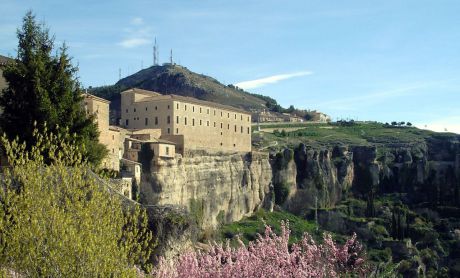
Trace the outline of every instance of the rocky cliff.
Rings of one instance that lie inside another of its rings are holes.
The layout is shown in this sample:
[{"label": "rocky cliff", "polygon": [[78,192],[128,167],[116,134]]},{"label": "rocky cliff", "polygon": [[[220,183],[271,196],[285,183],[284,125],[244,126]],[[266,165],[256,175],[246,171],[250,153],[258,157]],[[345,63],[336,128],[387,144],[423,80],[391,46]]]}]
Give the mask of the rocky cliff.
[{"label": "rocky cliff", "polygon": [[285,182],[290,191],[282,207],[296,214],[300,214],[307,209],[317,207],[332,207],[343,199],[348,193],[352,193],[357,197],[367,199],[369,192],[380,193],[407,193],[406,198],[413,203],[427,202],[439,205],[460,205],[460,144],[458,139],[450,140],[439,138],[431,138],[422,144],[406,145],[397,145],[381,147],[369,146],[339,146],[317,149],[301,144],[293,150],[293,156],[289,157],[286,150],[278,154],[272,154],[271,159],[275,188],[280,182]]},{"label": "rocky cliff", "polygon": [[183,157],[177,156],[173,159],[154,159],[150,166],[150,171],[143,174],[140,186],[141,190],[142,202],[147,205],[174,205],[186,208],[202,230],[216,227],[222,223],[228,223],[239,220],[243,217],[251,214],[260,207],[269,207],[272,202],[272,196],[270,187],[272,178],[272,173],[267,154],[258,153],[238,154],[213,154],[196,152]]}]

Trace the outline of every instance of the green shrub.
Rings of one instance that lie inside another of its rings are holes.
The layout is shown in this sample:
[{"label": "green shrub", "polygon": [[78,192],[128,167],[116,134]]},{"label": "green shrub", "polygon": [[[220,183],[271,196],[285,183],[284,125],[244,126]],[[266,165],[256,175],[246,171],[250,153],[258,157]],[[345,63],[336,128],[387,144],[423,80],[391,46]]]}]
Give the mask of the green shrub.
[{"label": "green shrub", "polygon": [[[20,144],[16,141],[11,142],[3,135],[1,142],[12,168],[6,169],[0,184],[0,242],[0,268],[10,269],[25,277],[108,277],[135,276],[134,264],[143,265],[146,269],[151,268],[146,264],[152,245],[152,235],[147,229],[147,215],[138,205],[128,206],[123,205],[124,198],[114,190],[105,186],[90,170],[77,145],[73,145],[71,136],[55,135],[46,133],[40,134],[35,130],[33,134],[36,144],[28,149],[25,144]],[[43,150],[47,150],[47,157],[42,156]]]},{"label": "green shrub", "polygon": [[275,202],[278,205],[283,205],[287,199],[287,198],[289,195],[290,190],[289,189],[290,185],[284,182],[280,182],[282,183],[276,183],[274,184]]}]

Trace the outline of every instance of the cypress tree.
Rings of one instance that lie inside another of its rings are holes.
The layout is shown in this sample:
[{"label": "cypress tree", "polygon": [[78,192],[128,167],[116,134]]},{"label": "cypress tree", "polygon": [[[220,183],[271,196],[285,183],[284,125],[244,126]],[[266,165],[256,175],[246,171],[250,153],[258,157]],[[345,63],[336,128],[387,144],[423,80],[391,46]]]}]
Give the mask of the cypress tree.
[{"label": "cypress tree", "polygon": [[18,137],[20,141],[25,141],[29,147],[35,144],[33,135],[34,128],[43,129],[45,125],[51,132],[60,133],[66,128],[72,134],[76,134],[77,144],[85,146],[83,155],[94,165],[99,164],[107,152],[105,147],[98,142],[98,130],[93,118],[86,115],[82,108],[82,91],[77,76],[78,68],[73,66],[67,52],[67,48],[65,44],[53,55],[54,43],[54,37],[50,36],[48,28],[43,24],[37,23],[34,14],[30,11],[24,16],[22,27],[17,30],[18,42],[17,56],[14,63],[6,66],[3,74],[9,85],[0,97],[0,105],[3,109],[3,114],[0,120],[0,125],[2,129],[10,139]]}]

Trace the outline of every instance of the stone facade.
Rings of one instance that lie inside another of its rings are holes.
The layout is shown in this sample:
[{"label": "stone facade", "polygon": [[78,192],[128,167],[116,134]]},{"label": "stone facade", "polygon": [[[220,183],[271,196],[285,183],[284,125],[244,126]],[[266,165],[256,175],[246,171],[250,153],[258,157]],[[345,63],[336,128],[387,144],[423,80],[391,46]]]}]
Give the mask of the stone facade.
[{"label": "stone facade", "polygon": [[107,157],[103,160],[102,164],[104,168],[112,169],[116,171],[120,171],[119,161],[123,153],[123,145],[124,137],[120,129],[116,127],[109,126],[109,107],[110,101],[89,94],[85,94],[83,104],[87,115],[94,115],[96,121],[98,126],[99,133],[99,141],[106,146],[109,151]]},{"label": "stone facade", "polygon": [[198,100],[193,98],[174,95],[163,95],[153,92],[136,89],[131,89],[121,93],[121,108],[122,114],[121,121],[123,126],[128,129],[161,129],[161,138],[175,143],[177,152],[184,154],[188,150],[206,150],[212,152],[251,152],[251,115],[245,111],[219,104]]}]

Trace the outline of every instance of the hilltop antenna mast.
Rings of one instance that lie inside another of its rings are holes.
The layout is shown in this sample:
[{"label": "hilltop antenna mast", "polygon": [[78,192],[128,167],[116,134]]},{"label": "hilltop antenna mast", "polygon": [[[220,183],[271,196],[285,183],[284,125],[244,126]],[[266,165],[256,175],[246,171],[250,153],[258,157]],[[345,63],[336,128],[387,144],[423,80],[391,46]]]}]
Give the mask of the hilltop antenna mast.
[{"label": "hilltop antenna mast", "polygon": [[173,63],[173,52],[171,48],[170,53],[170,62],[172,66]]},{"label": "hilltop antenna mast", "polygon": [[156,37],[155,38],[153,49],[153,66],[158,65],[159,53],[159,48],[157,44]]},{"label": "hilltop antenna mast", "polygon": [[119,68],[119,80],[121,80],[121,68]]}]

